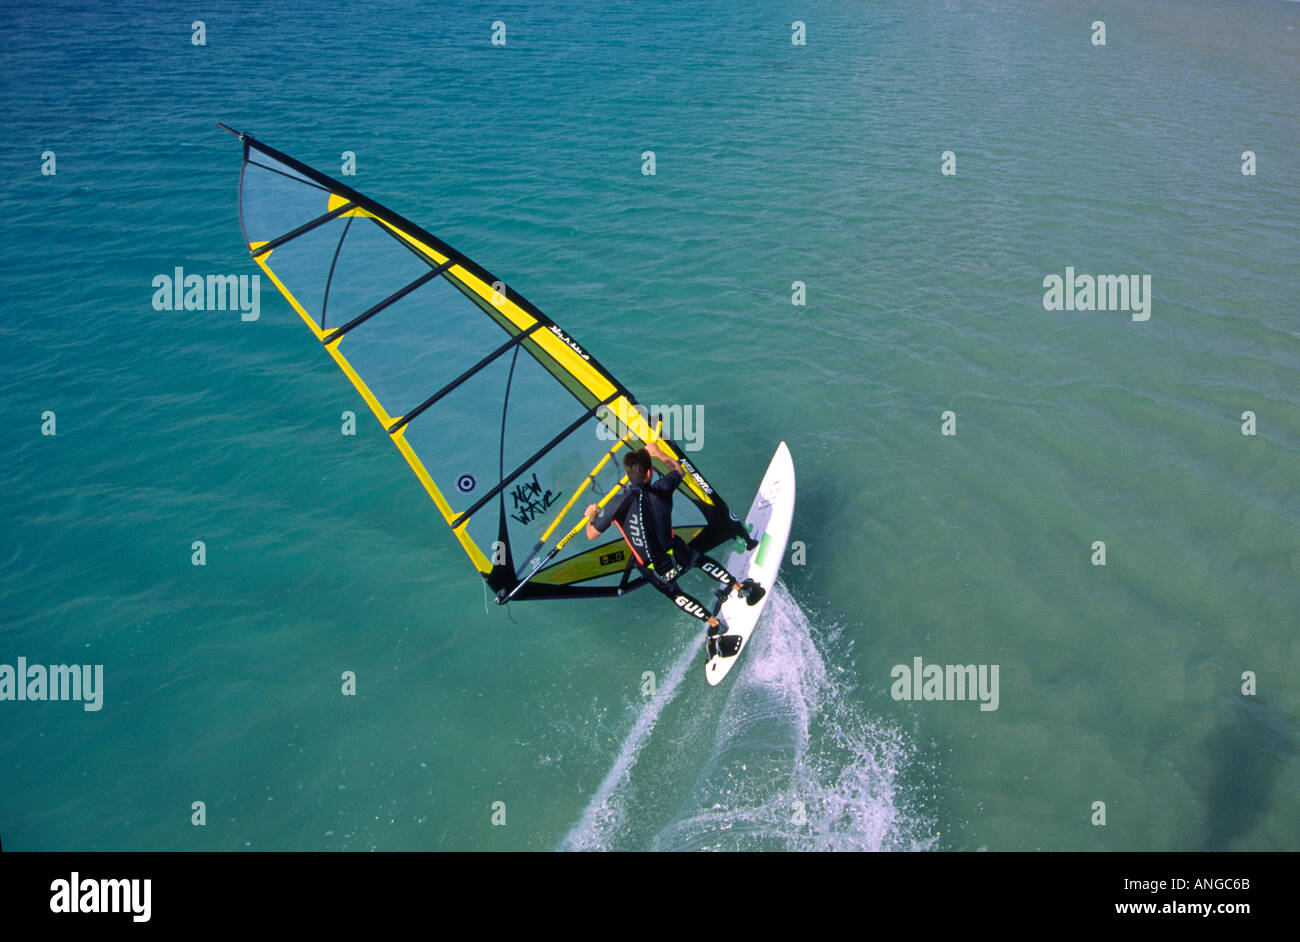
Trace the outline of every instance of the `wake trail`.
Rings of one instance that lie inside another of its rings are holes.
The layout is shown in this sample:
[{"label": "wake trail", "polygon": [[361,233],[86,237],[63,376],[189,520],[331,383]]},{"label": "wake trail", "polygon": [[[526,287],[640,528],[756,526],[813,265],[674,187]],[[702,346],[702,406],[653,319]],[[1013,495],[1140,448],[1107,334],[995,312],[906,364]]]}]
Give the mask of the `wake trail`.
[{"label": "wake trail", "polygon": [[677,716],[665,729],[673,747],[652,750],[655,759],[633,772],[668,704],[676,698],[691,665],[701,653],[694,637],[677,658],[659,691],[642,709],[594,797],[559,846],[565,850],[604,850],[633,846],[659,850],[925,850],[939,842],[920,785],[934,773],[902,730],[868,711],[850,662],[828,668],[817,643],[839,647],[840,629],[832,624],[815,630],[795,598],[778,581],[758,627],[732,677],[709,695],[724,696],[716,725],[698,725],[705,714],[697,709],[686,719]]},{"label": "wake trail", "polygon": [[670,823],[661,828],[650,846],[657,850],[913,850],[934,847],[937,837],[912,784],[922,765],[910,740],[894,725],[870,714],[853,684],[854,672],[842,666],[828,668],[814,638],[834,644],[840,634],[833,625],[814,632],[808,616],[780,582],[745,655],[750,661],[737,667],[739,675],[731,688],[708,757],[688,797]]},{"label": "wake trail", "polygon": [[681,652],[656,693],[643,708],[636,722],[624,741],[612,766],[581,816],[560,844],[561,850],[590,850],[609,849],[611,840],[621,829],[626,820],[626,806],[618,791],[630,781],[631,772],[665,707],[673,701],[691,665],[699,655],[701,646],[699,639],[694,636]]}]

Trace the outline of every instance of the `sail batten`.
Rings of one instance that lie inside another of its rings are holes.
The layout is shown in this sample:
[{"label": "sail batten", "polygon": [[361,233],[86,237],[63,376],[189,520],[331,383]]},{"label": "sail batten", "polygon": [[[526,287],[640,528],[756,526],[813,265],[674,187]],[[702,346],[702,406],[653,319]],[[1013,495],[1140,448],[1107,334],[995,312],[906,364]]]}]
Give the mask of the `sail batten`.
[{"label": "sail batten", "polygon": [[279,246],[324,224],[350,210],[354,204],[350,202],[345,202],[343,205],[301,225],[291,231],[258,246],[252,253],[254,257],[266,254]]},{"label": "sail batten", "polygon": [[322,342],[327,345],[334,342],[347,333],[428,282],[441,273],[439,268],[434,268],[418,277],[369,309],[342,326],[336,329],[324,338]]}]

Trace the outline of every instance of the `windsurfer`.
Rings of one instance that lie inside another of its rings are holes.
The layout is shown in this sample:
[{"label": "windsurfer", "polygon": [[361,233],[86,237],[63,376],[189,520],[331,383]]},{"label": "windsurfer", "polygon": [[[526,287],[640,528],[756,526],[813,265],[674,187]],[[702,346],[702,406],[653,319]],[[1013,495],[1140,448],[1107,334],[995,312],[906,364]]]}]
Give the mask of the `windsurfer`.
[{"label": "windsurfer", "polygon": [[[728,647],[739,648],[739,637],[729,644],[724,626],[710,609],[680,589],[676,580],[690,569],[698,567],[718,584],[714,594],[721,603],[733,590],[750,605],[758,604],[766,590],[751,578],[739,582],[722,564],[690,546],[673,532],[671,518],[673,493],[684,478],[682,464],[651,443],[623,457],[629,487],[620,502],[608,504],[603,510],[594,503],[585,509],[587,539],[595,540],[613,524],[618,527],[632,551],[635,564],[645,580],[671,599],[677,607],[708,626],[707,641],[710,657],[718,650],[726,657]],[[652,459],[658,459],[671,470],[652,484]],[[745,537],[750,549],[757,544]]]}]

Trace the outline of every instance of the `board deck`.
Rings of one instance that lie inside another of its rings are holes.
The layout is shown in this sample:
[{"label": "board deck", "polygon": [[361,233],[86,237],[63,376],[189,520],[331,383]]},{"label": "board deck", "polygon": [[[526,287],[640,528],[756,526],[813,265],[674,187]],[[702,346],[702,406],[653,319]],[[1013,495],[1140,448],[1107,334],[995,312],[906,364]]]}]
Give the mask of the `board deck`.
[{"label": "board deck", "polygon": [[731,670],[739,659],[762,613],[770,600],[789,537],[795,500],[795,476],[792,458],[785,442],[781,442],[771,461],[749,511],[744,520],[752,538],[760,540],[754,551],[730,554],[723,565],[738,579],[754,578],[767,592],[757,605],[751,606],[734,594],[728,597],[718,614],[726,626],[728,635],[739,635],[742,640],[740,649],[731,657],[715,656],[707,659],[705,665],[706,679],[710,685],[717,685]]}]

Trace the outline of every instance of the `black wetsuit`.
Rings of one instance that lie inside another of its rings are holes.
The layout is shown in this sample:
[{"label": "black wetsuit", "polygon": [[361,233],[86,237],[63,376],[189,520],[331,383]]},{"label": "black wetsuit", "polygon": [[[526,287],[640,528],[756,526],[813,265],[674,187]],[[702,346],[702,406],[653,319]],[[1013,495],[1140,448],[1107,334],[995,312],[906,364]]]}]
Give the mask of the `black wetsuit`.
[{"label": "black wetsuit", "polygon": [[684,612],[705,623],[712,617],[712,609],[678,588],[677,580],[683,573],[696,566],[729,591],[735,580],[720,563],[688,545],[673,533],[671,520],[672,494],[682,481],[682,472],[674,471],[649,484],[631,484],[621,501],[606,506],[591,523],[598,532],[605,532],[612,522],[618,527],[632,550],[635,564],[647,581],[668,597]]}]

